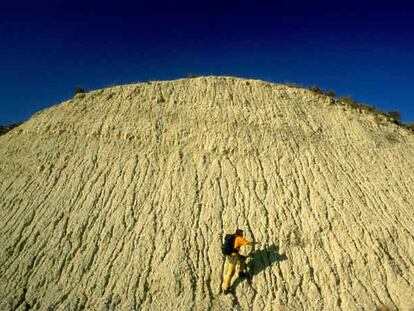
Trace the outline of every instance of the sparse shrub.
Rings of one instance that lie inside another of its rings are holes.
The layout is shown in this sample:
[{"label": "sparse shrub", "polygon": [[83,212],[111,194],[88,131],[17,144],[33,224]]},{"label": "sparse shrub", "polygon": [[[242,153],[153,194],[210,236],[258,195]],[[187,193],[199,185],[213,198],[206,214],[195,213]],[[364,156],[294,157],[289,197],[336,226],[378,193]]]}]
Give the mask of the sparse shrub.
[{"label": "sparse shrub", "polygon": [[323,90],[319,87],[321,86],[315,85],[312,86],[308,88],[313,92],[317,94],[323,94]]},{"label": "sparse shrub", "polygon": [[0,125],[0,135],[2,135],[8,132],[7,128],[4,126]]},{"label": "sparse shrub", "polygon": [[332,90],[328,90],[325,94],[326,96],[331,97],[336,97],[336,95],[334,91]]},{"label": "sparse shrub", "polygon": [[378,113],[379,111],[373,106],[366,104],[359,103],[355,102],[354,105],[355,105],[361,110],[369,111],[370,112],[374,112]]},{"label": "sparse shrub", "polygon": [[340,100],[345,102],[346,103],[351,104],[351,105],[356,103],[356,102],[352,97],[351,95],[345,95],[347,96],[342,96],[340,99]]},{"label": "sparse shrub", "polygon": [[414,133],[414,123],[407,123],[409,124],[405,124],[405,127],[409,130]]},{"label": "sparse shrub", "polygon": [[[339,98],[339,100],[350,107],[359,111],[359,112],[366,111],[374,114],[376,123],[383,125],[388,122],[392,122],[396,124],[404,127],[410,131],[410,132],[414,133],[414,123],[404,124],[401,120],[401,116],[400,112],[396,110],[390,111],[387,113],[371,105],[365,104],[360,103],[354,99],[351,95],[347,95]],[[300,88],[302,89],[304,88],[310,90],[316,94],[323,94],[329,97],[331,97],[330,104],[337,104],[336,95],[333,90],[328,90],[325,94],[321,88],[317,85],[306,87],[293,83],[289,82],[285,82],[284,85],[290,87]]]},{"label": "sparse shrub", "polygon": [[189,73],[187,76],[187,78],[195,78],[199,76],[193,73]]},{"label": "sparse shrub", "polygon": [[19,122],[17,123],[15,123],[5,126],[0,125],[0,136],[5,134],[14,128],[17,127],[23,123]]},{"label": "sparse shrub", "polygon": [[401,114],[400,112],[396,110],[392,110],[387,113],[389,117],[393,118],[395,121],[400,122],[401,120]]},{"label": "sparse shrub", "polygon": [[84,94],[85,92],[84,88],[78,86],[78,87],[75,88],[75,93],[74,91],[75,95],[80,94]]}]

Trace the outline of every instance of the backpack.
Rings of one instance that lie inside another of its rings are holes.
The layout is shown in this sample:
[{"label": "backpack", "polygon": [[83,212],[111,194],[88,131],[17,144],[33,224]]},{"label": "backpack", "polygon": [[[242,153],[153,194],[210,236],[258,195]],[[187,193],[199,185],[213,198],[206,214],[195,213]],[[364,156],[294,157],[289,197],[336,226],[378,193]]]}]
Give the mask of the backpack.
[{"label": "backpack", "polygon": [[222,251],[223,255],[231,255],[231,253],[235,252],[234,245],[234,243],[236,236],[235,234],[226,234],[224,239],[224,243],[222,245]]}]

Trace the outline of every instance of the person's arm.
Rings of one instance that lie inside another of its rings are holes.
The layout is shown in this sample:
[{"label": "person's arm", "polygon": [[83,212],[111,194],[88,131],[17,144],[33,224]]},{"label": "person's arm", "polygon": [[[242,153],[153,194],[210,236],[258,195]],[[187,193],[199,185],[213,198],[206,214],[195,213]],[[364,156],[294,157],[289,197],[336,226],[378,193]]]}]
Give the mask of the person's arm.
[{"label": "person's arm", "polygon": [[252,246],[258,244],[258,242],[252,241],[250,241],[246,239],[243,237],[237,237],[237,238],[236,242],[237,246],[243,246],[250,245]]}]

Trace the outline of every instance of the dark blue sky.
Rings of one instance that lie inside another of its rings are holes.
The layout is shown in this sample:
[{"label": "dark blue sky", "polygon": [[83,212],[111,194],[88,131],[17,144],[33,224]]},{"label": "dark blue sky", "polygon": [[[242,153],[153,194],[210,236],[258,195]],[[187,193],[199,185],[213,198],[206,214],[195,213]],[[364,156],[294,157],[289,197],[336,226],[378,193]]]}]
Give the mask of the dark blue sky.
[{"label": "dark blue sky", "polygon": [[193,1],[192,4],[174,1],[101,1],[52,0],[48,1],[18,1],[0,5],[0,125],[26,120],[35,112],[72,97],[76,86],[81,86],[88,90],[119,84],[160,79],[172,79],[186,77],[191,73],[199,75],[227,75],[307,85],[318,84],[325,90],[332,89],[339,95],[351,95],[360,102],[371,104],[386,111],[397,109],[405,122],[414,122],[414,6],[411,2],[387,1],[386,5],[378,1],[262,1]]}]

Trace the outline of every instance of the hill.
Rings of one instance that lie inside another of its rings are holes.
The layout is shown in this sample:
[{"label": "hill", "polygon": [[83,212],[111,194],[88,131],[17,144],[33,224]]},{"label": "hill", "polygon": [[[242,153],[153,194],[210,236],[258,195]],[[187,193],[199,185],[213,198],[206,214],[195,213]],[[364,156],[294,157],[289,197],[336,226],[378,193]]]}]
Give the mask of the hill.
[{"label": "hill", "polygon": [[[349,310],[374,309],[383,305],[393,309],[407,310],[414,307],[414,134],[367,111],[358,111],[343,103],[307,90],[259,81],[224,77],[202,77],[193,79],[125,85],[78,94],[72,99],[38,113],[0,138],[0,309],[42,309],[77,310],[81,309],[154,310]],[[252,282],[236,280],[234,296],[220,294],[225,264],[220,248],[223,236],[238,227],[244,228],[248,239],[261,242],[251,263],[253,276]]]}]

